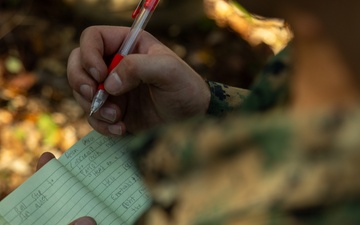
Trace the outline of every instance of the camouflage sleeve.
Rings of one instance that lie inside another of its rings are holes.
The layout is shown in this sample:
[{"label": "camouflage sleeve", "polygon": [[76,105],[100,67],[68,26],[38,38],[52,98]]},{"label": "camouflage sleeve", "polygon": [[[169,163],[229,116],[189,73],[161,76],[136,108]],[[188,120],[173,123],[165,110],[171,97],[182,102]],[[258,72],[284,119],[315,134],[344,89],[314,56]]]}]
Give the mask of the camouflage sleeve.
[{"label": "camouflage sleeve", "polygon": [[220,117],[230,112],[240,110],[248,112],[259,112],[267,110],[286,103],[287,99],[287,86],[291,68],[290,51],[291,46],[284,49],[269,61],[263,70],[258,76],[257,79],[251,87],[250,90],[233,87],[227,85],[209,81],[208,82],[211,92],[211,99],[207,114]]},{"label": "camouflage sleeve", "polygon": [[[138,224],[145,225],[197,225],[212,224],[285,225],[290,224],[331,225],[344,224],[355,225],[360,224],[360,182],[358,175],[360,169],[360,140],[357,136],[360,132],[360,110],[336,110],[320,112],[311,112],[295,117],[281,107],[286,103],[286,92],[289,66],[288,55],[284,52],[275,57],[265,69],[247,97],[243,98],[246,93],[221,84],[209,83],[213,95],[208,114],[217,116],[201,117],[155,129],[137,137],[133,143],[132,150],[134,158],[153,198],[153,205]],[[267,112],[265,113],[247,113],[249,112]],[[243,110],[233,110],[238,107]]]},{"label": "camouflage sleeve", "polygon": [[287,47],[269,61],[254,83],[249,90],[230,86],[215,82],[208,81],[211,93],[211,98],[209,107],[207,113],[209,115],[213,115],[219,117],[223,116],[228,113],[236,110],[240,110],[250,112],[255,112],[265,111],[279,105],[283,105],[287,100],[287,88],[291,65],[289,49],[291,47]]},{"label": "camouflage sleeve", "polygon": [[291,75],[291,44],[284,49],[269,61],[259,75],[253,86],[250,89],[251,92],[242,105],[241,110],[247,112],[264,112],[271,109],[287,104],[288,98],[288,87],[289,79]]},{"label": "camouflage sleeve", "polygon": [[220,83],[209,81],[208,80],[208,84],[210,88],[211,93],[211,97],[210,104],[208,109],[207,114],[212,115],[219,117],[223,116],[225,113],[233,111],[241,106],[244,100],[248,95],[249,94],[249,90],[233,87],[225,85]]},{"label": "camouflage sleeve", "polygon": [[360,182],[358,178],[360,151],[360,140],[356,137],[360,130],[360,112],[330,112],[305,115],[296,119],[280,110],[269,114],[247,115],[235,114],[222,119],[206,118],[196,119],[156,130],[137,139],[133,145],[134,157],[155,202],[139,223],[148,225],[189,224],[195,225],[212,224],[246,224],[250,225],[287,224],[333,225],[342,224],[360,224]]}]

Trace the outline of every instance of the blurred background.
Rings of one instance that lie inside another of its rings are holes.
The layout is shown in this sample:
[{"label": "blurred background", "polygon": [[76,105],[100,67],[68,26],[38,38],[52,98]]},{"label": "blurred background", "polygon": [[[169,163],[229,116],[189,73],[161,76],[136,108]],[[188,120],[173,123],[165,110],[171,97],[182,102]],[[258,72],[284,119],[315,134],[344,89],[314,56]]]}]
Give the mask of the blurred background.
[{"label": "blurred background", "polygon": [[[131,26],[131,14],[139,0],[54,0],[50,1],[20,0],[0,0],[0,200],[27,179],[35,170],[37,160],[43,152],[50,151],[59,156],[77,141],[91,130],[84,113],[74,100],[67,82],[66,71],[67,58],[72,49],[78,46],[79,37],[83,29],[92,25],[118,25]],[[227,0],[161,0],[158,7],[146,29],[175,52],[205,78],[245,88],[249,87],[256,74],[269,57],[281,50],[292,37],[291,33],[285,22],[279,19],[263,17],[252,15],[235,2]]]}]

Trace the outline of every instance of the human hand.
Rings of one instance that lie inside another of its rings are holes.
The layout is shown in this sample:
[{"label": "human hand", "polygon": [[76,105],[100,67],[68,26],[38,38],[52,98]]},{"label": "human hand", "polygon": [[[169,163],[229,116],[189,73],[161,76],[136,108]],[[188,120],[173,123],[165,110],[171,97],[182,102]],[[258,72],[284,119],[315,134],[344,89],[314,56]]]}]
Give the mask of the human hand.
[{"label": "human hand", "polygon": [[95,26],[85,29],[80,39],[80,47],[73,50],[68,61],[68,77],[69,83],[73,90],[75,98],[86,113],[90,113],[90,106],[98,84],[103,81],[106,91],[111,95],[101,109],[88,119],[90,125],[99,132],[106,135],[122,135],[125,131],[136,132],[169,122],[188,118],[206,112],[210,99],[210,92],[208,86],[201,76],[192,69],[173,52],[148,33],[144,31],[138,41],[133,54],[126,56],[113,71],[109,76],[104,58],[113,55],[117,52],[129,29],[125,27]]},{"label": "human hand", "polygon": [[97,225],[96,221],[93,218],[89,217],[83,217],[79,218],[69,224],[70,225]]},{"label": "human hand", "polygon": [[46,152],[42,154],[39,159],[37,163],[36,171],[37,171],[42,167],[48,162],[52,159],[56,157],[51,153],[50,152]]},{"label": "human hand", "polygon": [[[42,167],[48,162],[55,157],[52,153],[48,152],[44,152],[40,157],[37,164],[36,171],[40,169]],[[93,218],[89,217],[81,217],[70,223],[69,225],[97,225],[96,221]]]}]

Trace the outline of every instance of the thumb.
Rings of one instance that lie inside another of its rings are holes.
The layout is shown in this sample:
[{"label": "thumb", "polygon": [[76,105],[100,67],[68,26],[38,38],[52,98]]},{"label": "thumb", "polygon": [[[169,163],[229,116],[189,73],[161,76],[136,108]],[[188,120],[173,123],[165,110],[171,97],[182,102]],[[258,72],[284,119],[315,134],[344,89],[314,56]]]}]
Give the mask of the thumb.
[{"label": "thumb", "polygon": [[104,83],[106,91],[110,94],[115,96],[123,94],[137,87],[141,83],[157,86],[156,87],[162,88],[169,85],[174,83],[174,78],[176,78],[176,73],[173,71],[179,71],[178,67],[179,65],[179,59],[174,56],[170,54],[157,55],[137,54],[133,54],[125,57],[123,59],[115,69],[111,72],[107,78]]},{"label": "thumb", "polygon": [[82,217],[70,223],[69,225],[97,225],[96,221],[93,218],[89,217]]},{"label": "thumb", "polygon": [[42,167],[48,162],[52,159],[56,157],[51,153],[50,152],[46,152],[42,154],[39,159],[37,164],[36,171],[37,171]]}]

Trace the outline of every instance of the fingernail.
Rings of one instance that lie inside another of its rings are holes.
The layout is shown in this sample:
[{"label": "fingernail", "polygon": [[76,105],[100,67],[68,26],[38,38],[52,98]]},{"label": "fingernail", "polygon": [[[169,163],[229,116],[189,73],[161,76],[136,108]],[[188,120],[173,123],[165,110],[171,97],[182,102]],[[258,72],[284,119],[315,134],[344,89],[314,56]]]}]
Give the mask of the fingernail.
[{"label": "fingernail", "polygon": [[100,72],[95,68],[90,68],[89,71],[90,74],[95,80],[100,81]]},{"label": "fingernail", "polygon": [[121,85],[122,87],[122,82],[119,76],[116,72],[112,72],[108,77],[105,84],[106,89],[109,93],[114,94],[118,94],[120,90]]},{"label": "fingernail", "polygon": [[110,125],[108,128],[108,129],[111,134],[118,135],[122,135],[122,129],[120,125]]},{"label": "fingernail", "polygon": [[96,221],[93,219],[89,217],[85,217],[81,218],[75,221],[74,225],[96,225]]},{"label": "fingernail", "polygon": [[89,85],[85,84],[84,84],[80,86],[80,90],[82,95],[87,99],[89,99],[89,100],[93,98],[93,90]]},{"label": "fingernail", "polygon": [[116,110],[112,108],[106,107],[100,109],[100,115],[105,119],[111,122],[114,122],[116,119]]}]

